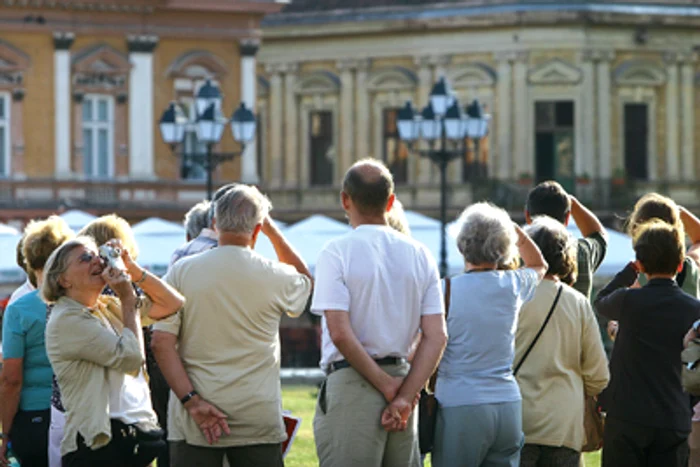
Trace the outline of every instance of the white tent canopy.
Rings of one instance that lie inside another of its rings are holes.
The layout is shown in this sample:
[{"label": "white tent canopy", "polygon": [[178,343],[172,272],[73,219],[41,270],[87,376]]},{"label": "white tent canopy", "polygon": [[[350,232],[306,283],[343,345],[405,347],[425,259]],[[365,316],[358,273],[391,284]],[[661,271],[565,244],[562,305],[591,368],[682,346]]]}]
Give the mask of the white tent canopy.
[{"label": "white tent canopy", "polygon": [[73,230],[77,232],[93,220],[98,217],[88,213],[80,210],[69,210],[59,215],[69,226]]},{"label": "white tent canopy", "polygon": [[0,236],[15,236],[20,234],[20,232],[15,228],[11,226],[4,224],[0,223]]},{"label": "white tent canopy", "polygon": [[136,235],[180,235],[183,242],[185,238],[185,230],[182,225],[156,217],[151,217],[140,222],[132,226],[133,233]]},{"label": "white tent canopy", "polygon": [[[440,263],[441,241],[441,222],[413,211],[406,211],[405,215],[410,228],[412,237],[423,244],[428,248],[438,264]],[[464,270],[464,261],[456,246],[455,238],[450,235],[449,225],[446,227],[448,235],[446,237],[446,245],[448,272],[449,275],[457,274]]]}]

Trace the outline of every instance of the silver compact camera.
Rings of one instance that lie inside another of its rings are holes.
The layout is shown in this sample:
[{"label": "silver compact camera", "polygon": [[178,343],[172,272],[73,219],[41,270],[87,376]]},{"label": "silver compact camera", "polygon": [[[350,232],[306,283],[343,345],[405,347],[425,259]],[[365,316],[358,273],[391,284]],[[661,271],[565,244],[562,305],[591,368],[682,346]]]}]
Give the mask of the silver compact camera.
[{"label": "silver compact camera", "polygon": [[100,258],[102,259],[105,265],[121,271],[126,271],[126,267],[122,259],[121,255],[122,253],[120,248],[109,246],[111,245],[104,244],[99,247],[98,250]]}]

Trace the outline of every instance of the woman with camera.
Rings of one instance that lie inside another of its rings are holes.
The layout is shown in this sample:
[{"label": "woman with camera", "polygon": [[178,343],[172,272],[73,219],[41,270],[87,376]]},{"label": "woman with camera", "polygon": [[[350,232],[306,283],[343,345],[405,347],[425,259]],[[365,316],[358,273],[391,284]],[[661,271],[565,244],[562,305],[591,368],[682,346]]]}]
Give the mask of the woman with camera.
[{"label": "woman with camera", "polygon": [[[108,243],[104,254],[110,262],[100,258],[96,244],[90,238],[80,237],[64,244],[53,253],[47,263],[41,293],[45,301],[54,305],[46,329],[47,352],[59,384],[66,415],[66,422],[61,451],[63,466],[145,466],[150,464],[163,446],[158,438],[159,430],[153,410],[144,370],[144,356],[141,338],[142,315],[157,320],[172,315],[182,307],[183,299],[179,293],[134,263],[128,250],[115,240]],[[147,295],[137,298],[132,279]],[[107,284],[115,292],[116,297],[102,295]],[[115,250],[119,252],[116,258],[110,256]]]}]

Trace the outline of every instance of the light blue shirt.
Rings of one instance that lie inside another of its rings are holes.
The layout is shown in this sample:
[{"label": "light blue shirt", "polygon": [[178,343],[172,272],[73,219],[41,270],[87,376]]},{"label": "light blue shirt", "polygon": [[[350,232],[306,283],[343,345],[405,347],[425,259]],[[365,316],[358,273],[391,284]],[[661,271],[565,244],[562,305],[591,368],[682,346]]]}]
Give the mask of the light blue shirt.
[{"label": "light blue shirt", "polygon": [[23,296],[11,304],[5,312],[3,319],[3,328],[2,332],[3,340],[4,359],[23,358],[23,381],[20,396],[20,410],[28,411],[35,410],[44,410],[50,407],[52,388],[52,369],[47,354],[45,344],[45,332],[47,317],[47,306],[39,296],[39,292],[35,290]]},{"label": "light blue shirt", "polygon": [[436,385],[436,398],[444,407],[521,401],[519,387],[512,373],[515,334],[518,314],[523,304],[532,298],[539,281],[536,270],[525,268],[512,271],[481,271],[462,274],[451,279],[450,307],[447,320],[448,343],[439,367]]}]

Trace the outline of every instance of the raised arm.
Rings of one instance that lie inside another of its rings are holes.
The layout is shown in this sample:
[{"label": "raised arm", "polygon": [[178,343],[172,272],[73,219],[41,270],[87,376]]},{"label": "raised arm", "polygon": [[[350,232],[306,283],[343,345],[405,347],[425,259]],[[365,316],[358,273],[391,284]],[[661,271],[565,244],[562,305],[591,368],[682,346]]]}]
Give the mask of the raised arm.
[{"label": "raised arm", "polygon": [[571,205],[571,214],[583,237],[588,237],[596,233],[607,236],[606,230],[596,215],[577,200],[574,196],[570,195]]},{"label": "raised arm", "polygon": [[685,230],[691,242],[691,246],[687,252],[687,256],[691,258],[700,267],[700,219],[684,207],[680,207],[681,220]]},{"label": "raised arm", "polygon": [[539,280],[542,280],[548,269],[548,265],[537,245],[532,240],[519,226],[515,225],[515,227],[518,237],[517,246],[525,267],[533,269],[537,272]]},{"label": "raised arm", "polygon": [[301,274],[303,274],[313,280],[313,278],[304,261],[299,254],[287,241],[272,219],[268,216],[263,222],[262,233],[268,237],[277,255],[280,262],[290,265],[296,269]]},{"label": "raised arm", "polygon": [[600,314],[610,319],[619,320],[621,313],[626,289],[630,287],[636,282],[638,275],[638,268],[634,262],[630,262],[627,266],[618,273],[598,294],[594,302],[594,308]]}]

